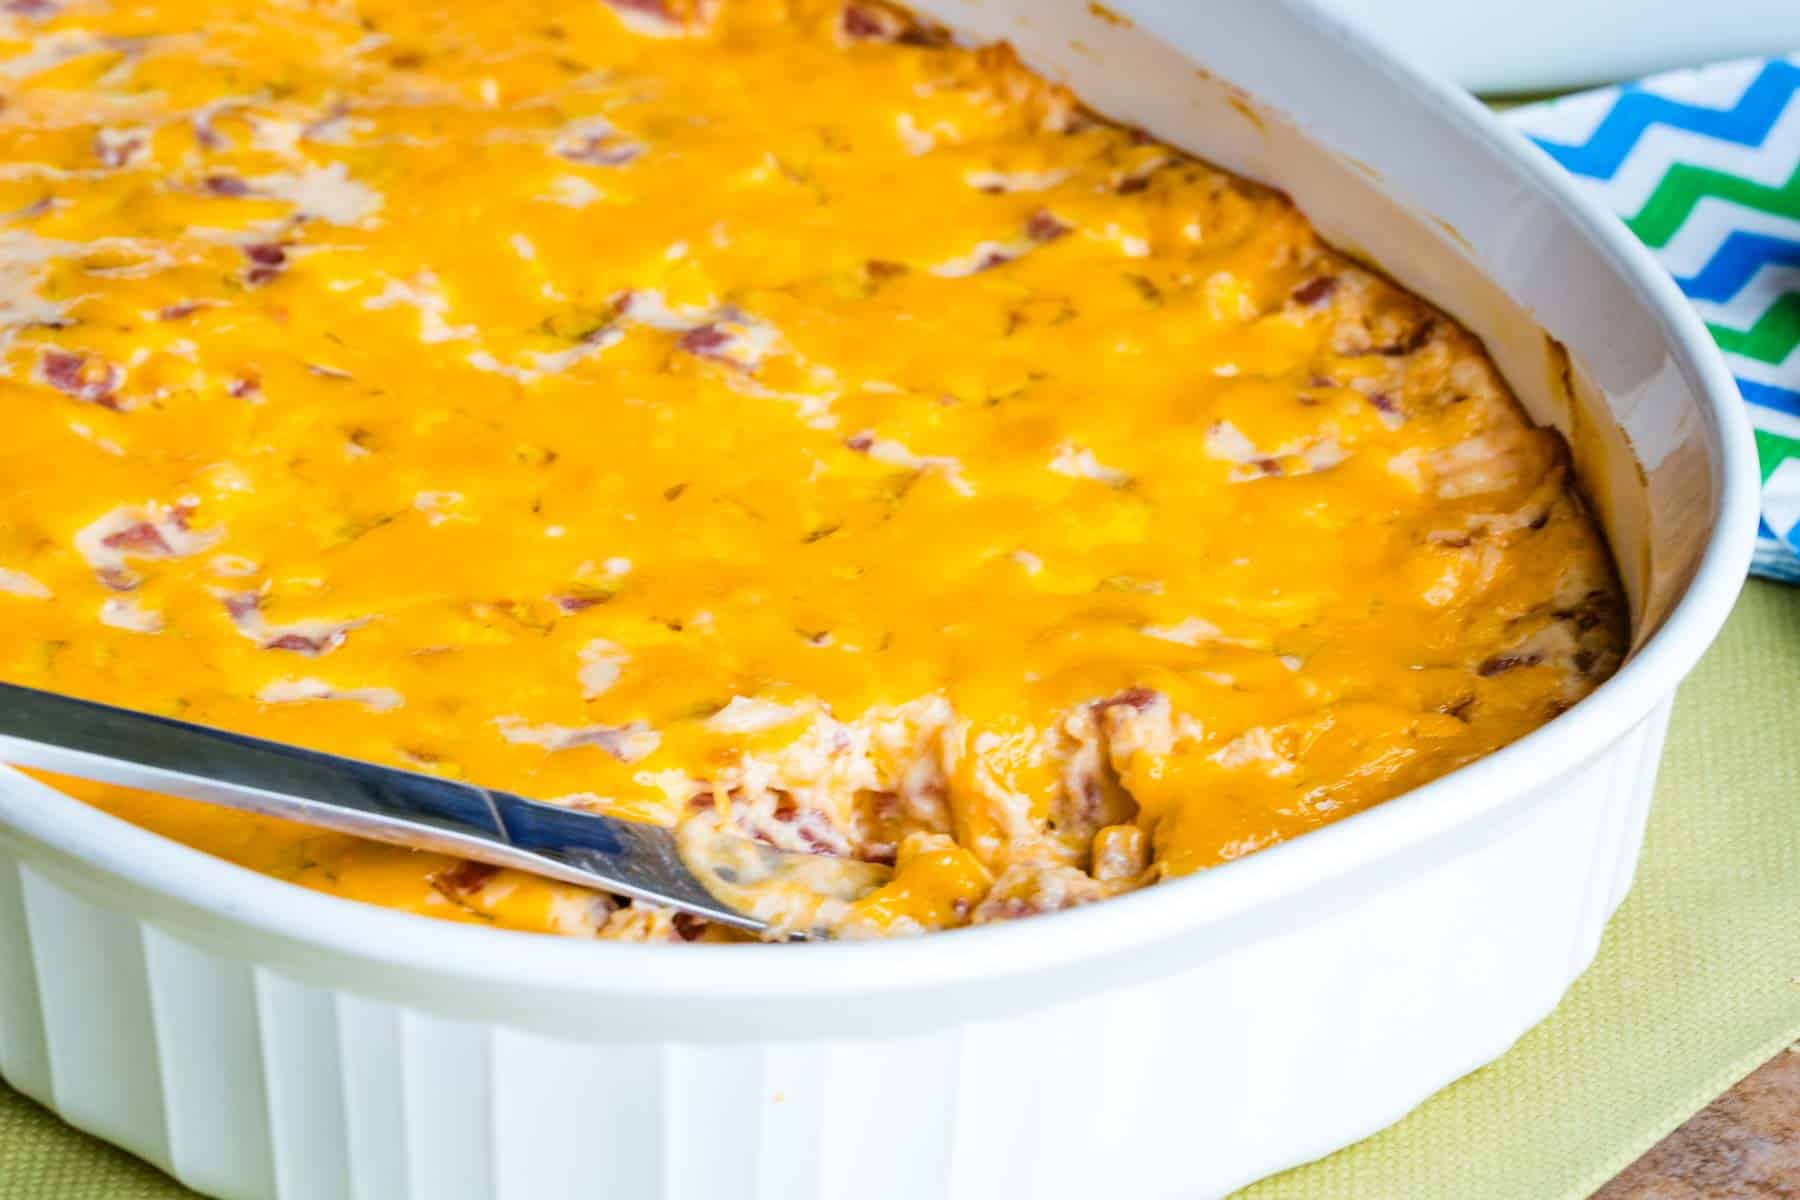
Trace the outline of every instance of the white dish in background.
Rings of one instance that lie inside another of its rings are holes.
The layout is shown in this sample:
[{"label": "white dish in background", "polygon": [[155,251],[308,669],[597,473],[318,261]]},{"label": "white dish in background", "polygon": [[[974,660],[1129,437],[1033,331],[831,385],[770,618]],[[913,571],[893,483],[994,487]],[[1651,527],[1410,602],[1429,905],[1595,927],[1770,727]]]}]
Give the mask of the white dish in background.
[{"label": "white dish in background", "polygon": [[1800,48],[1800,0],[1556,0],[1511,0],[1502,4],[1447,0],[1321,0],[1405,59],[1482,94],[1514,94],[1567,89],[1628,79],[1675,67],[1694,66],[1743,56],[1788,53]]},{"label": "white dish in background", "polygon": [[1303,0],[1116,2],[1136,25],[1082,0],[930,0],[919,7],[981,38],[1005,37],[1101,110],[1292,193],[1326,234],[1451,311],[1481,335],[1533,414],[1567,429],[1620,560],[1634,612],[1635,657],[1587,701],[1510,748],[1385,805],[1234,864],[1076,911],[906,941],[793,947],[596,944],[442,924],[316,894],[241,870],[134,828],[0,767],[0,1073],[68,1119],[219,1195],[418,1200],[781,1200],[1214,1195],[1366,1136],[1505,1048],[1551,1009],[1595,953],[1604,924],[1629,887],[1674,688],[1720,627],[1744,576],[1754,532],[1757,476],[1750,434],[1728,374],[1676,287],[1615,220],[1575,194],[1550,162],[1455,88],[1426,80]]}]

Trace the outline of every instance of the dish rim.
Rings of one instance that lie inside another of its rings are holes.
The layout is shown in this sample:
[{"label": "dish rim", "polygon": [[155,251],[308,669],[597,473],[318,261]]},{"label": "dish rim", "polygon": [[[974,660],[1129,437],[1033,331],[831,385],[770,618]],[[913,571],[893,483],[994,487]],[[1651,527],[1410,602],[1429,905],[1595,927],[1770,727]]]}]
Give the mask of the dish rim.
[{"label": "dish rim", "polygon": [[1149,948],[1356,871],[1530,796],[1633,728],[1674,689],[1716,635],[1743,584],[1753,551],[1760,485],[1754,442],[1734,381],[1704,327],[1671,278],[1616,217],[1584,194],[1554,163],[1464,91],[1397,60],[1314,0],[1274,0],[1338,38],[1347,53],[1375,62],[1419,103],[1439,109],[1465,139],[1505,160],[1520,181],[1561,211],[1646,308],[1703,416],[1702,434],[1718,483],[1709,536],[1694,575],[1663,623],[1616,674],[1573,708],[1508,746],[1402,795],[1244,859],[1073,910],[916,937],[819,944],[782,951],[762,945],[620,943],[466,926],[321,893],[240,867],[133,825],[0,765],[0,839],[22,834],[116,878],[247,929],[392,968],[598,998],[825,998],[972,986]]}]

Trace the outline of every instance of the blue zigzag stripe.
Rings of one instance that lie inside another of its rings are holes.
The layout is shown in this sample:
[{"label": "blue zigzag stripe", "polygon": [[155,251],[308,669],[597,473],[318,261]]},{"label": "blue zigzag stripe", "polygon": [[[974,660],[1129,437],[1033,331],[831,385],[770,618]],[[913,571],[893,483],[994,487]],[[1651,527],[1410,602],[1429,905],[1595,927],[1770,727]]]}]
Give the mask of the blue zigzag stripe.
[{"label": "blue zigzag stripe", "polygon": [[1793,567],[1800,568],[1800,561],[1796,561],[1796,556],[1791,543],[1771,528],[1766,518],[1759,518],[1756,553],[1758,557],[1779,558],[1785,557]]},{"label": "blue zigzag stripe", "polygon": [[1730,234],[1703,268],[1696,275],[1676,280],[1684,292],[1692,299],[1722,303],[1729,301],[1766,265],[1800,267],[1800,241],[1739,230]]},{"label": "blue zigzag stripe", "polygon": [[1786,545],[1771,537],[1763,537],[1758,541],[1753,562],[1753,571],[1780,581],[1792,583],[1800,582],[1800,561]]},{"label": "blue zigzag stripe", "polygon": [[1800,392],[1772,385],[1759,383],[1739,378],[1737,382],[1744,400],[1749,404],[1782,412],[1800,418]]},{"label": "blue zigzag stripe", "polygon": [[1607,180],[1616,173],[1646,130],[1658,124],[1745,146],[1759,146],[1777,122],[1790,97],[1800,88],[1800,67],[1780,59],[1769,62],[1733,108],[1726,110],[1688,105],[1643,90],[1636,84],[1625,85],[1616,104],[1585,144],[1575,146],[1534,139],[1571,173]]}]

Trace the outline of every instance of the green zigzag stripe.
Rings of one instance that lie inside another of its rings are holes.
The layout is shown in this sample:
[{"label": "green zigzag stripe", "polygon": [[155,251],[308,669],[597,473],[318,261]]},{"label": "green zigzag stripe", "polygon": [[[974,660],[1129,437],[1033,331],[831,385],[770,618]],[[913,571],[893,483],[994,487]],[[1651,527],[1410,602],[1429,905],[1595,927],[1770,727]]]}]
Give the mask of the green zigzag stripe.
[{"label": "green zigzag stripe", "polygon": [[1771,364],[1781,364],[1800,342],[1800,292],[1788,292],[1779,297],[1757,320],[1750,329],[1742,331],[1719,325],[1709,324],[1708,328],[1719,345],[1724,351]]},{"label": "green zigzag stripe", "polygon": [[[1778,216],[1800,219],[1800,166],[1780,187],[1772,187],[1720,171],[1685,162],[1671,167],[1638,214],[1626,223],[1640,239],[1653,248],[1665,247],[1703,198],[1710,196]],[[1769,364],[1782,364],[1800,343],[1800,292],[1781,295],[1746,331],[1719,325],[1708,325],[1715,339],[1723,350]]]},{"label": "green zigzag stripe", "polygon": [[1787,437],[1757,428],[1754,433],[1762,469],[1762,476],[1765,482],[1780,464],[1787,459],[1800,460],[1800,439]]},{"label": "green zigzag stripe", "polygon": [[1746,207],[1784,217],[1800,219],[1800,166],[1780,187],[1771,187],[1723,172],[1687,163],[1678,163],[1669,169],[1639,213],[1626,222],[1641,241],[1654,248],[1662,248],[1687,219],[1701,199],[1712,196]]}]

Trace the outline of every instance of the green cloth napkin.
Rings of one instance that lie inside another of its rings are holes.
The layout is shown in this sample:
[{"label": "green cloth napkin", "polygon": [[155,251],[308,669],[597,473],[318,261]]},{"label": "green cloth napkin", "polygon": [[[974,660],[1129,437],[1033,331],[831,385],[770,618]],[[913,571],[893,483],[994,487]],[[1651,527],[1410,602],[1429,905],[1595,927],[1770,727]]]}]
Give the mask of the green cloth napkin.
[{"label": "green cloth napkin", "polygon": [[[1554,1013],[1500,1060],[1451,1086],[1397,1125],[1352,1148],[1249,1188],[1239,1200],[1381,1200],[1435,1196],[1523,1200],[1585,1197],[1699,1108],[1800,1036],[1800,739],[1789,737],[1789,708],[1800,695],[1800,590],[1753,580],[1722,636],[1681,693],[1636,884],[1609,929],[1597,960]],[[59,1122],[33,1103],[0,1085],[0,1200],[146,1200],[192,1195],[153,1169]]]}]

